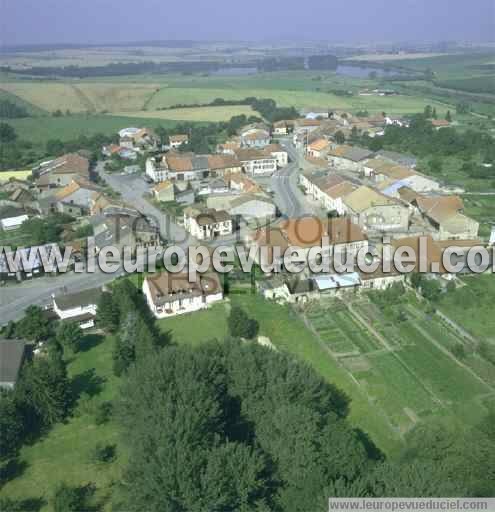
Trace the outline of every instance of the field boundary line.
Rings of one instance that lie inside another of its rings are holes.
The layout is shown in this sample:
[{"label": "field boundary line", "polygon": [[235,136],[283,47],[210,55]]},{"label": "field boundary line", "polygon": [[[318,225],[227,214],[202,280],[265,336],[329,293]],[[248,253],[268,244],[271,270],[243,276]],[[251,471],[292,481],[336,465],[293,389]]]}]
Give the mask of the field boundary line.
[{"label": "field boundary line", "polygon": [[[470,373],[474,378],[480,382],[490,390],[490,394],[495,393],[495,389],[481,377],[471,368],[461,361],[456,358],[452,353],[437,341],[424,329],[420,325],[416,324],[412,326],[438,349],[452,360],[459,366]],[[415,314],[415,308],[409,304],[405,306],[407,309],[412,310],[411,313],[418,318],[418,313]]]},{"label": "field boundary line", "polygon": [[399,363],[414,379],[418,384],[421,387],[430,395],[434,403],[437,403],[441,407],[446,408],[443,400],[438,397],[434,391],[427,386],[400,356],[397,351],[394,351],[380,333],[379,333],[364,319],[353,309],[351,303],[345,305],[351,313],[373,334],[378,338],[387,349],[388,351]]},{"label": "field boundary line", "polygon": [[300,317],[305,325],[315,337],[318,344],[336,363],[349,377],[355,384],[370,406],[379,411],[379,415],[384,419],[390,430],[398,435],[398,439],[403,443],[403,436],[399,429],[398,429],[391,423],[386,411],[374,401],[373,401],[368,393],[352,373],[341,362],[338,357],[337,358],[326,344],[325,344],[316,330],[313,326],[310,319],[308,319],[304,313],[301,313],[292,308],[296,315]]}]

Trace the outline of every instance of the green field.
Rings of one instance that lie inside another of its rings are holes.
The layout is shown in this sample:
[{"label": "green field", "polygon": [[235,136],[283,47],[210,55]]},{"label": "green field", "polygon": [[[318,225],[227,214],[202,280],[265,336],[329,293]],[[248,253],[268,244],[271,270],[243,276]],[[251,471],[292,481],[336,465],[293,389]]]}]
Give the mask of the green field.
[{"label": "green field", "polygon": [[247,117],[255,115],[256,116],[260,115],[249,106],[215,106],[217,107],[178,108],[172,109],[151,111],[151,110],[135,112],[135,113],[126,112],[116,113],[117,116],[137,117],[162,120],[169,120],[193,122],[216,122],[229,121],[233,116],[244,115]]},{"label": "green field", "polygon": [[223,340],[227,335],[227,321],[228,309],[226,303],[216,304],[210,309],[198,312],[193,315],[178,316],[173,318],[158,320],[159,328],[164,332],[170,332],[174,342],[195,345],[200,344],[205,341],[214,339]]},{"label": "green field", "polygon": [[163,126],[166,128],[171,128],[177,124],[173,121],[134,117],[125,117],[105,115],[80,114],[60,117],[38,117],[9,120],[9,124],[13,126],[17,133],[20,139],[31,141],[35,144],[44,144],[51,139],[58,139],[62,141],[71,141],[76,139],[80,136],[90,136],[98,134],[115,135],[120,129],[131,126],[135,126],[139,127],[144,126],[150,127]]},{"label": "green field", "polygon": [[481,340],[488,339],[495,343],[495,317],[494,313],[495,295],[495,279],[493,274],[485,274],[477,276],[469,276],[462,279],[463,286],[452,292],[442,297],[439,305],[439,309],[458,323],[474,336]]},{"label": "green field", "polygon": [[493,53],[488,53],[456,54],[436,56],[427,58],[411,59],[402,59],[390,60],[387,62],[393,65],[399,65],[417,71],[429,69],[433,70],[439,79],[459,78],[482,74],[484,70],[489,71],[495,60]]},{"label": "green field", "polygon": [[[240,100],[247,97],[272,98],[281,106],[293,106],[299,108],[361,110],[366,109],[371,112],[385,111],[395,114],[413,113],[421,111],[428,102],[435,105],[439,114],[446,110],[445,105],[417,95],[384,97],[376,96],[359,96],[357,92],[366,87],[376,87],[380,82],[363,79],[353,79],[339,76],[334,73],[266,73],[250,76],[231,76],[227,77],[211,76],[153,76],[152,83],[144,76],[127,80],[123,79],[108,80],[46,81],[7,81],[1,85],[1,89],[42,110],[52,112],[58,109],[77,113],[84,112],[100,113],[105,112],[139,112],[143,110],[151,111],[178,105],[206,104],[217,98]],[[336,95],[335,91],[353,91],[353,96]]]},{"label": "green field", "polygon": [[[375,408],[388,419],[392,431],[399,435],[405,434],[419,422],[446,417],[457,424],[474,423],[484,415],[486,409],[479,404],[482,396],[495,393],[492,387],[494,380],[488,377],[489,366],[472,362],[460,363],[451,352],[454,346],[462,341],[454,331],[445,326],[439,318],[434,318],[425,314],[421,305],[411,296],[401,304],[382,310],[365,298],[355,299],[346,298],[346,304],[352,306],[351,310],[338,301],[323,302],[311,304],[305,314],[321,340],[325,342],[338,360],[347,370]],[[407,317],[398,320],[400,311],[405,311]]]},{"label": "green field", "polygon": [[[95,497],[99,503],[105,503],[109,496],[113,482],[118,482],[121,478],[121,469],[126,456],[117,447],[116,461],[106,464],[94,463],[91,458],[91,454],[97,443],[109,444],[113,445],[118,443],[118,433],[115,422],[111,420],[104,425],[96,425],[90,408],[96,404],[113,399],[117,391],[118,379],[113,375],[111,354],[113,346],[111,338],[87,336],[83,349],[67,367],[76,393],[84,392],[91,396],[89,407],[78,408],[79,412],[65,423],[56,425],[48,434],[32,445],[22,447],[19,459],[23,468],[20,476],[6,483],[2,489],[2,495],[19,499],[51,497],[57,484],[62,481],[72,485],[96,484],[97,490]],[[53,509],[46,502],[41,510],[47,512]]]},{"label": "green field", "polygon": [[47,112],[52,112],[56,110],[76,112],[98,112],[122,110],[132,111],[141,110],[149,99],[159,88],[158,84],[140,83],[127,83],[124,88],[122,84],[106,83],[94,83],[81,81],[67,82],[43,82],[39,81],[30,83],[17,81],[4,83],[0,86],[2,90],[15,95],[25,101]]},{"label": "green field", "polygon": [[[491,230],[495,223],[495,195],[491,196],[475,195],[465,195],[463,198],[466,215],[470,216],[480,223],[479,235],[486,238],[490,236]],[[493,187],[495,189],[495,183]]]},{"label": "green field", "polygon": [[1,171],[0,174],[0,182],[8,181],[10,179],[14,178],[18,180],[26,180],[29,176],[33,175],[31,170],[19,170],[17,171]]}]

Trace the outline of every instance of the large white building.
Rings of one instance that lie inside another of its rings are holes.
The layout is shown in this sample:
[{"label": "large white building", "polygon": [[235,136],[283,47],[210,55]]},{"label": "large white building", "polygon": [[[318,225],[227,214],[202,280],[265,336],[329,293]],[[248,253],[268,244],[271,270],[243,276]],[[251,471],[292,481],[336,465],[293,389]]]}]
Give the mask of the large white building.
[{"label": "large white building", "polygon": [[187,274],[174,274],[166,272],[145,277],[142,290],[146,298],[147,303],[154,316],[160,319],[193,312],[208,308],[212,304],[223,299],[223,290],[218,275],[214,273],[198,274],[194,282],[190,282]]}]

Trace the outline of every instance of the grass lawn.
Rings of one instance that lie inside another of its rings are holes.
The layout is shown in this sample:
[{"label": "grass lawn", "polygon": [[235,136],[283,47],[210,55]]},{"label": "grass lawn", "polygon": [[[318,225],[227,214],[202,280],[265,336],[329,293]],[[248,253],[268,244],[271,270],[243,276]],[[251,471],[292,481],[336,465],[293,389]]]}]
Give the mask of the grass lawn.
[{"label": "grass lawn", "polygon": [[473,335],[481,340],[488,339],[495,341],[495,317],[494,313],[495,295],[495,279],[493,274],[472,275],[461,279],[465,285],[442,296],[438,306],[439,309]]},{"label": "grass lawn", "polygon": [[120,129],[131,126],[141,127],[142,126],[155,127],[160,125],[166,128],[172,128],[176,124],[174,121],[166,120],[130,117],[124,117],[107,115],[77,114],[60,117],[38,117],[9,120],[9,124],[13,126],[17,133],[20,139],[27,140],[37,144],[44,144],[51,139],[58,139],[64,141],[69,141],[77,139],[80,135],[89,136],[101,133],[102,134],[111,135],[117,133]]},{"label": "grass lawn", "polygon": [[255,112],[250,106],[218,106],[216,107],[180,108],[166,110],[148,111],[141,111],[133,113],[127,112],[116,113],[116,115],[131,117],[146,117],[152,119],[159,119],[196,122],[218,122],[230,120],[233,116],[244,115],[248,117],[254,115],[259,116],[259,113]]},{"label": "grass lawn", "polygon": [[198,345],[207,340],[217,339],[222,340],[227,336],[227,317],[228,315],[226,302],[213,305],[210,309],[190,314],[164,319],[158,321],[159,326],[162,331],[171,333],[173,341],[180,344],[184,344]]},{"label": "grass lawn", "polygon": [[19,170],[17,171],[0,171],[0,182],[7,181],[13,178],[20,180],[26,180],[32,174],[31,170]]},{"label": "grass lawn", "polygon": [[[61,481],[74,485],[85,485],[91,482],[97,485],[97,491],[95,497],[98,502],[104,502],[108,499],[111,483],[120,481],[120,474],[125,455],[117,449],[117,459],[109,464],[94,463],[91,459],[91,454],[97,443],[117,445],[118,432],[116,424],[112,420],[102,425],[96,425],[92,414],[84,410],[80,414],[68,419],[66,423],[57,425],[44,437],[33,445],[23,447],[20,456],[22,472],[18,477],[6,483],[2,490],[2,495],[17,499],[38,498],[50,499],[57,484]],[[112,339],[95,336],[86,336],[84,350],[78,354],[68,368],[76,392],[85,392],[92,396],[91,403],[96,404],[113,398],[117,392],[118,380],[112,373]],[[49,504],[40,509],[44,511],[51,510]],[[104,510],[110,510],[108,504]]]},{"label": "grass lawn", "polygon": [[467,195],[463,197],[466,215],[470,216],[480,223],[479,235],[483,237],[489,237],[491,233],[492,227],[495,223],[495,196]]}]

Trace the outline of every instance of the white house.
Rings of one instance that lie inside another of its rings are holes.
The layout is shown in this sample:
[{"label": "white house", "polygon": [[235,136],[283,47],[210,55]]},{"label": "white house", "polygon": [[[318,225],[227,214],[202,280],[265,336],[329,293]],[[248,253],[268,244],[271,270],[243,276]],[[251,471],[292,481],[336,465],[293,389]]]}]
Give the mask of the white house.
[{"label": "white house", "polygon": [[288,154],[286,150],[282,146],[278,144],[270,144],[264,148],[263,152],[267,155],[276,159],[277,165],[279,168],[284,167],[288,165]]},{"label": "white house", "polygon": [[186,144],[189,142],[189,138],[187,134],[178,134],[176,135],[171,135],[169,138],[169,146],[173,149],[178,149],[182,144]]},{"label": "white house", "polygon": [[246,174],[254,176],[271,176],[277,169],[277,158],[260,150],[252,149],[240,149],[236,151],[236,156],[241,163]]},{"label": "white house", "polygon": [[174,274],[166,272],[145,277],[142,289],[148,305],[155,317],[160,319],[193,312],[208,308],[212,304],[223,299],[223,290],[218,275],[214,273],[198,274],[194,282],[190,282],[188,274]]},{"label": "white house", "polygon": [[29,216],[24,214],[18,216],[6,218],[0,220],[0,226],[2,230],[7,231],[15,230],[21,227],[24,222],[28,220]]},{"label": "white house", "polygon": [[75,293],[56,296],[52,296],[53,310],[61,320],[69,320],[78,323],[82,329],[94,327],[98,301],[101,295],[101,288],[95,288]]},{"label": "white house", "polygon": [[184,228],[193,236],[199,240],[210,240],[222,236],[226,236],[232,234],[233,230],[233,224],[231,216],[225,210],[199,209],[192,207],[184,209]]},{"label": "white house", "polygon": [[270,133],[266,130],[255,128],[251,128],[241,133],[241,146],[249,148],[262,148],[270,144]]}]

